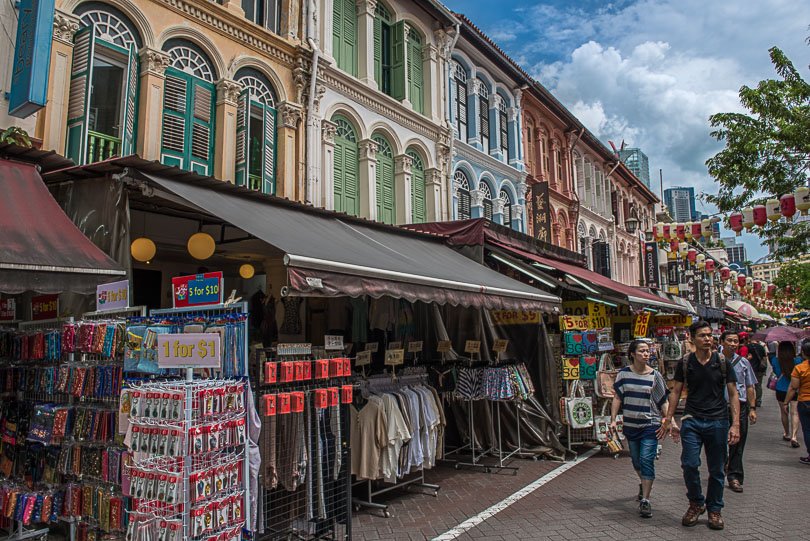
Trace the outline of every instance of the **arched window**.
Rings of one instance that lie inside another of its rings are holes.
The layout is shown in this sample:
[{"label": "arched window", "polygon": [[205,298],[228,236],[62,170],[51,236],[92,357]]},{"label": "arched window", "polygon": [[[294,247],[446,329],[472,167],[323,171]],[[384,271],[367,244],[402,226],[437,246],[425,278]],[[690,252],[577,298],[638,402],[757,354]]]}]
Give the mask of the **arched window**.
[{"label": "arched window", "polygon": [[530,175],[537,175],[535,168],[535,128],[534,121],[529,116],[525,116],[524,118],[526,129],[525,127],[526,139],[526,155],[528,168]]},{"label": "arched window", "polygon": [[[97,3],[86,3],[77,10],[83,27],[74,35],[73,59],[70,76],[70,90],[67,119],[67,137],[65,154],[77,164],[85,164],[134,153],[136,130],[135,120],[137,109],[138,58],[137,53],[141,40],[133,24],[117,9]],[[101,91],[91,92],[94,88]]]},{"label": "arched window", "polygon": [[512,212],[512,199],[507,190],[501,189],[499,196],[504,203],[503,210],[503,224],[511,228],[513,219]]},{"label": "arched window", "polygon": [[492,196],[491,191],[488,184],[482,181],[480,184],[479,190],[483,193],[483,202],[482,200],[484,217],[489,220],[492,220],[493,216],[493,209]]},{"label": "arched window", "polygon": [[562,155],[561,144],[556,139],[554,142],[554,158],[556,170],[556,176],[555,180],[559,191],[565,191],[566,182],[565,184],[563,165],[562,160]]},{"label": "arched window", "polygon": [[457,216],[459,220],[467,219],[471,218],[471,204],[470,185],[466,174],[461,170],[456,170],[454,177],[454,181],[457,186],[458,200]]},{"label": "arched window", "polygon": [[249,20],[277,34],[280,34],[280,28],[282,0],[242,0],[242,7],[245,13],[245,17]]},{"label": "arched window", "polygon": [[360,209],[359,186],[359,170],[357,137],[355,129],[345,117],[338,115],[333,118],[332,122],[336,124],[336,131],[334,155],[334,211],[345,212],[352,215],[358,215]]},{"label": "arched window", "polygon": [[211,175],[213,171],[215,120],[215,71],[212,63],[200,49],[191,43],[183,40],[176,39],[166,42],[164,49],[172,60],[165,76],[164,107],[161,158],[163,163],[204,175]]},{"label": "arched window", "polygon": [[455,93],[455,106],[456,128],[459,140],[466,142],[468,137],[467,128],[467,74],[463,67],[457,62],[453,61],[452,66],[453,82]]},{"label": "arched window", "polygon": [[505,98],[501,97],[499,101],[499,109],[498,113],[499,123],[500,147],[503,156],[503,160],[508,163],[510,151],[508,136],[508,126],[507,103]]},{"label": "arched window", "polygon": [[490,139],[489,112],[489,94],[488,89],[483,80],[478,79],[479,84],[478,89],[479,117],[479,135],[482,146],[483,152],[489,153],[490,149],[489,143]]},{"label": "arched window", "polygon": [[411,158],[412,162],[411,201],[411,210],[412,208],[411,219],[412,223],[424,223],[427,219],[425,178],[424,163],[420,155],[414,149],[409,149],[406,154]]},{"label": "arched window", "polygon": [[355,0],[333,0],[333,54],[338,68],[354,76],[357,74],[357,9]]},{"label": "arched window", "polygon": [[394,169],[394,154],[391,146],[385,138],[380,135],[375,134],[371,139],[377,144],[376,160],[376,190],[377,212],[377,220],[389,224],[394,224],[396,220],[396,215]]},{"label": "arched window", "polygon": [[422,41],[420,36],[414,28],[410,28],[407,37],[407,73],[409,88],[409,98],[414,110],[419,113],[423,113],[423,73],[422,50]]},{"label": "arched window", "polygon": [[374,33],[374,55],[375,77],[379,89],[384,93],[390,95],[392,94],[392,66],[393,62],[392,39],[392,24],[393,20],[388,9],[383,3],[378,1],[375,8]]},{"label": "arched window", "polygon": [[252,68],[242,68],[235,74],[235,80],[241,84],[243,89],[239,96],[237,112],[236,184],[271,194],[275,193],[277,111],[274,106],[276,102],[275,93],[270,82],[264,74]]}]

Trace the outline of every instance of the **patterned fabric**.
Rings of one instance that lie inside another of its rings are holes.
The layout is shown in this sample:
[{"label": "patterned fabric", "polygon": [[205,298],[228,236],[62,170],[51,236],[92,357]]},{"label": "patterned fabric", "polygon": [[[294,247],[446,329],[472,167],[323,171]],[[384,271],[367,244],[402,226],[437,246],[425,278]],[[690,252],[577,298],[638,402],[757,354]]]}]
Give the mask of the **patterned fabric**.
[{"label": "patterned fabric", "polygon": [[459,368],[454,395],[457,399],[468,400],[474,400],[485,399],[494,401],[519,399],[526,400],[536,391],[525,364],[521,363],[516,365],[481,368]]}]

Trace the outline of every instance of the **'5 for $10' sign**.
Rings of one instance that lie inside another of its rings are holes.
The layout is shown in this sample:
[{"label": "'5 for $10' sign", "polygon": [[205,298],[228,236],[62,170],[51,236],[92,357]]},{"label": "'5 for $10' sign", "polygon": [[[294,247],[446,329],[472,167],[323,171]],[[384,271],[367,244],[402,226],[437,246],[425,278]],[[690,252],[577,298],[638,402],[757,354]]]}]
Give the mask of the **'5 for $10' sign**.
[{"label": "'5 for $10' sign", "polygon": [[217,368],[221,365],[220,338],[219,333],[189,333],[185,334],[163,334],[157,336],[158,360],[158,367],[165,368],[193,367],[198,368]]}]

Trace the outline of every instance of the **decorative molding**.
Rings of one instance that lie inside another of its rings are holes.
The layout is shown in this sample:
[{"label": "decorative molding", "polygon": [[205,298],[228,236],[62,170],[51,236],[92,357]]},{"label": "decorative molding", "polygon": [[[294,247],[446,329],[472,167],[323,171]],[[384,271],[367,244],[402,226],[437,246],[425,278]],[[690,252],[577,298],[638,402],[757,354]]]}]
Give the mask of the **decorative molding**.
[{"label": "decorative molding", "polygon": [[158,50],[149,48],[144,48],[139,53],[141,64],[141,75],[150,74],[163,77],[166,69],[171,65],[171,59],[168,54]]},{"label": "decorative molding", "polygon": [[377,0],[356,0],[356,11],[358,16],[367,15],[374,17],[377,4]]},{"label": "decorative molding", "polygon": [[512,207],[512,218],[518,218],[522,220],[524,212],[524,206],[519,204],[513,204]]},{"label": "decorative molding", "polygon": [[520,88],[516,88],[513,93],[516,103],[520,105],[521,103],[522,96],[523,92]]},{"label": "decorative molding", "polygon": [[296,91],[296,101],[299,103],[303,103],[308,82],[307,72],[308,73],[307,65],[302,54],[295,58],[295,66],[292,71],[294,84]]},{"label": "decorative molding", "polygon": [[428,44],[422,48],[422,62],[426,61],[437,62],[439,57],[439,50],[434,44]]},{"label": "decorative molding", "polygon": [[330,145],[334,145],[337,127],[336,123],[326,120],[322,120],[322,141],[326,144]]},{"label": "decorative molding", "polygon": [[452,47],[455,40],[455,32],[449,32],[443,29],[440,29],[433,32],[438,46],[438,51],[440,56],[443,60],[448,61],[451,59]]},{"label": "decorative molding", "polygon": [[442,177],[442,170],[435,168],[429,168],[425,170],[425,184],[428,186],[440,186]]},{"label": "decorative molding", "polygon": [[77,32],[80,26],[80,19],[70,14],[65,13],[59,10],[55,10],[53,24],[53,39],[72,46],[75,33]]},{"label": "decorative molding", "polygon": [[303,113],[303,108],[299,105],[287,102],[283,102],[278,107],[278,112],[280,116],[280,120],[282,127],[286,128],[295,129],[302,119]]},{"label": "decorative molding", "polygon": [[515,122],[517,119],[520,113],[520,109],[515,107],[510,107],[508,108],[507,109],[507,118],[509,122]]},{"label": "decorative molding", "polygon": [[482,82],[476,77],[467,80],[467,89],[468,95],[477,96],[482,86]]},{"label": "decorative molding", "polygon": [[518,181],[520,182],[515,183],[515,189],[517,193],[518,198],[525,200],[529,187],[527,182],[523,181]]},{"label": "decorative molding", "polygon": [[379,146],[376,142],[371,139],[362,140],[358,143],[359,153],[359,160],[376,160],[376,155]]},{"label": "decorative molding", "polygon": [[482,190],[470,190],[471,202],[471,206],[483,206],[484,197],[485,195]]},{"label": "decorative molding", "polygon": [[237,104],[240,94],[243,89],[241,84],[232,80],[223,78],[218,81],[216,85],[217,93],[217,105],[224,103],[233,105]]},{"label": "decorative molding", "polygon": [[395,157],[395,174],[411,174],[412,172],[413,159],[406,154],[402,154]]},{"label": "decorative molding", "polygon": [[493,206],[493,214],[502,214],[504,210],[505,200],[500,198],[501,197],[497,197],[492,200]]}]

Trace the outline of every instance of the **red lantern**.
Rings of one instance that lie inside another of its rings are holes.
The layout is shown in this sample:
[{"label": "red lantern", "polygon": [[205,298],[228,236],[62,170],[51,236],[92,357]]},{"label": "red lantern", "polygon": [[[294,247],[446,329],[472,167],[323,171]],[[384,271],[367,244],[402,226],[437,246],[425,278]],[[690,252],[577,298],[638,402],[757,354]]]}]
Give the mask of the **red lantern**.
[{"label": "red lantern", "polygon": [[765,205],[755,205],[753,208],[753,221],[755,225],[760,226],[764,226],[767,222],[767,210]]},{"label": "red lantern", "polygon": [[738,274],[737,279],[737,285],[739,289],[743,289],[745,286],[746,282],[746,278],[745,274]]},{"label": "red lantern", "polygon": [[731,269],[728,267],[723,266],[720,270],[720,276],[721,280],[726,281],[728,281],[731,277]]},{"label": "red lantern", "polygon": [[774,284],[768,284],[767,289],[767,295],[768,297],[772,297],[775,295],[777,286]]},{"label": "red lantern", "polygon": [[675,229],[677,238],[681,240],[685,240],[685,224],[683,223],[678,223]]},{"label": "red lantern", "polygon": [[671,230],[671,226],[668,224],[664,224],[663,227],[663,238],[667,240],[671,240],[672,239]]},{"label": "red lantern", "polygon": [[729,215],[729,225],[730,229],[736,233],[736,236],[740,236],[743,228],[743,216],[741,212],[734,212]]},{"label": "red lantern", "polygon": [[763,282],[760,280],[754,280],[753,283],[753,290],[754,294],[759,294],[762,290]]},{"label": "red lantern", "polygon": [[701,235],[701,223],[699,222],[695,222],[691,224],[691,233],[693,238],[698,239]]},{"label": "red lantern", "polygon": [[711,259],[712,258],[707,258],[705,262],[705,268],[706,272],[710,273],[714,271],[715,271],[715,264],[716,266],[715,260]]},{"label": "red lantern", "polygon": [[694,264],[696,262],[697,254],[697,250],[693,248],[689,248],[687,252],[687,259],[689,262]]},{"label": "red lantern", "polygon": [[782,215],[787,218],[791,218],[795,214],[796,210],[796,203],[794,194],[791,193],[780,196],[780,210]]}]

